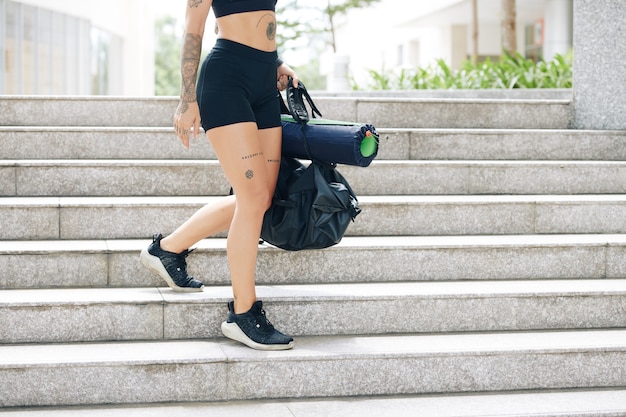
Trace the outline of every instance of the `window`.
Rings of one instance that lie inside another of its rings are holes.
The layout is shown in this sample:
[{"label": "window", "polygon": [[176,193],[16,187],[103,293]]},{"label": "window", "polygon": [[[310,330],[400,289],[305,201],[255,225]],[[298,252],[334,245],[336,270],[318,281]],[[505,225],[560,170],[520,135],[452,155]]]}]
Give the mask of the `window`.
[{"label": "window", "polygon": [[121,66],[113,63],[120,64],[122,51],[120,38],[91,26],[88,20],[67,15],[54,11],[23,4],[16,1],[0,0],[0,94],[15,95],[44,94],[48,95],[111,94],[111,84],[118,85],[121,79]]}]

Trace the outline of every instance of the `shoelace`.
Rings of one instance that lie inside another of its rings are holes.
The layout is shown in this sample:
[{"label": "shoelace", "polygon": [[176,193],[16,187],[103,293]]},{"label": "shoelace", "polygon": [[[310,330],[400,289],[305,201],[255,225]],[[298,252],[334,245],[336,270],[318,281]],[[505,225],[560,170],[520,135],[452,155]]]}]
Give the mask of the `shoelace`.
[{"label": "shoelace", "polygon": [[179,254],[175,254],[174,257],[176,261],[174,265],[177,271],[181,272],[184,271],[185,275],[185,283],[188,283],[194,279],[193,277],[189,275],[186,269],[186,258],[189,254],[195,250],[195,248],[191,249],[187,249]]},{"label": "shoelace", "polygon": [[260,309],[260,317],[258,317],[255,321],[255,326],[256,328],[264,331],[264,332],[273,331],[274,327],[268,319],[267,320],[266,314],[264,309]]}]

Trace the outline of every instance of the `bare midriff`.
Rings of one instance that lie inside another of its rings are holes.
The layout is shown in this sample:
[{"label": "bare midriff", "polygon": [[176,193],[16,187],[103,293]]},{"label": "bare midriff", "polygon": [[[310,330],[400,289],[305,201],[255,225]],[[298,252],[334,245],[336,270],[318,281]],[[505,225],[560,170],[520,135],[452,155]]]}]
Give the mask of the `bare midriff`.
[{"label": "bare midriff", "polygon": [[276,50],[276,19],[274,11],[256,11],[239,13],[221,17],[217,19],[217,23],[219,31],[218,37],[240,43],[256,49],[268,52],[272,52]]}]

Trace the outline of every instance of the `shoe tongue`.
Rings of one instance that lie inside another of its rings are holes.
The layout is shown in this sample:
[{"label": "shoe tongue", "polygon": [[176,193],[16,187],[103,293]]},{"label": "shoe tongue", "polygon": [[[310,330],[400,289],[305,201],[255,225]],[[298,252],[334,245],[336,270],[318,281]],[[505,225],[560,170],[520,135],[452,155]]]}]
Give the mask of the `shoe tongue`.
[{"label": "shoe tongue", "polygon": [[262,309],[262,305],[263,305],[261,300],[259,300],[254,303],[251,308],[250,311],[252,311],[260,313]]}]

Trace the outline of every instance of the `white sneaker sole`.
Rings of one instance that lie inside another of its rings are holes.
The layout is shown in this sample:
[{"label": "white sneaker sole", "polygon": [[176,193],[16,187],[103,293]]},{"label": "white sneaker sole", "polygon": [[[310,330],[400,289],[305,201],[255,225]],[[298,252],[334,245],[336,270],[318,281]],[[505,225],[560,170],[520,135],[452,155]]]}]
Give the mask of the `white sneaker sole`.
[{"label": "white sneaker sole", "polygon": [[236,323],[229,323],[225,321],[222,323],[221,328],[223,335],[230,339],[240,342],[249,347],[258,350],[271,351],[286,350],[291,349],[294,345],[294,341],[292,341],[288,344],[279,344],[269,345],[257,343],[249,338],[239,327]]},{"label": "white sneaker sole", "polygon": [[140,256],[140,260],[143,265],[155,272],[165,280],[169,287],[170,287],[176,292],[202,292],[204,287],[204,286],[198,288],[186,287],[180,287],[173,281],[158,257],[152,255],[144,248],[141,252]]}]

